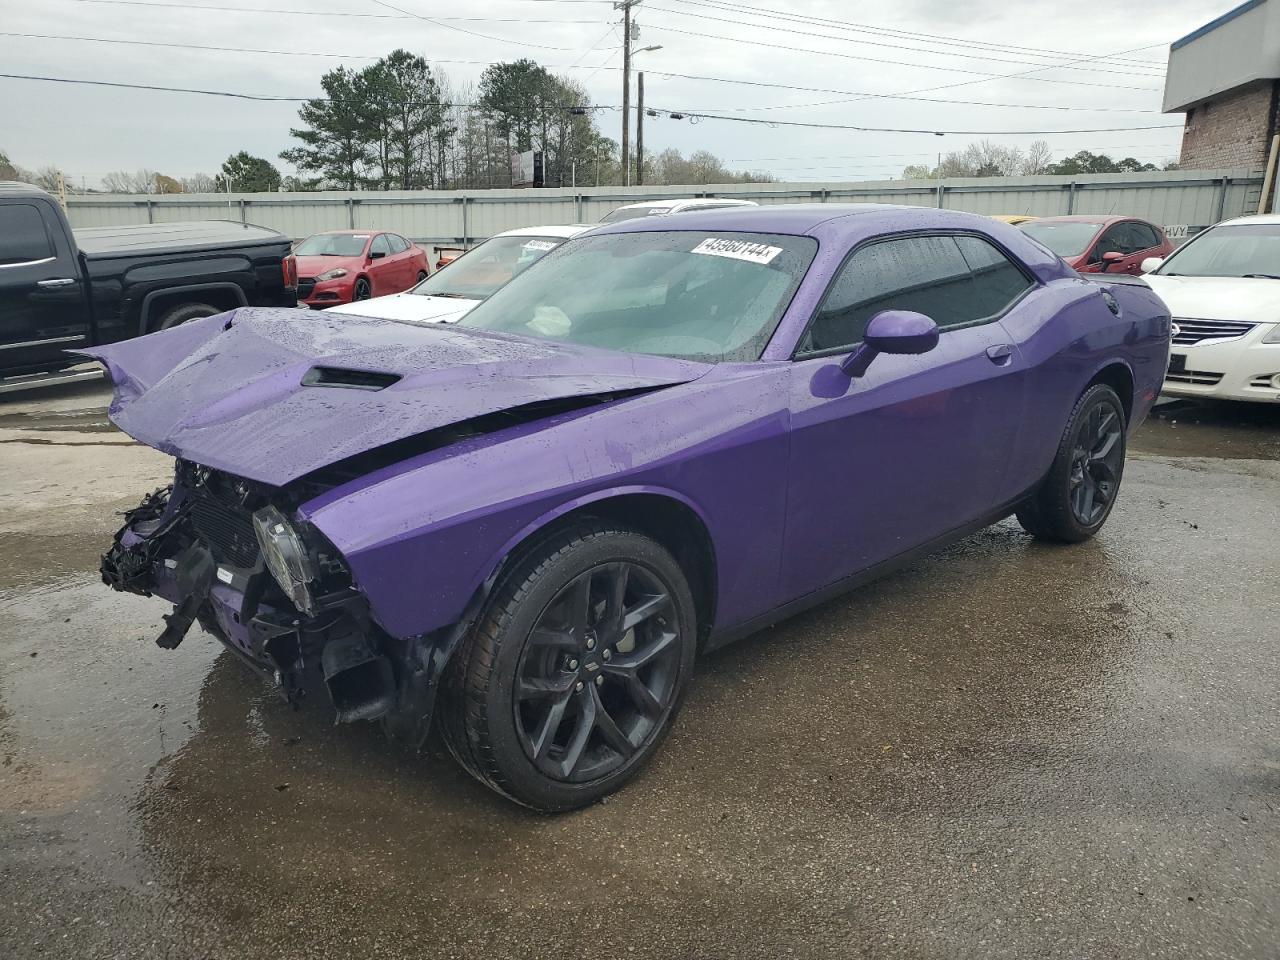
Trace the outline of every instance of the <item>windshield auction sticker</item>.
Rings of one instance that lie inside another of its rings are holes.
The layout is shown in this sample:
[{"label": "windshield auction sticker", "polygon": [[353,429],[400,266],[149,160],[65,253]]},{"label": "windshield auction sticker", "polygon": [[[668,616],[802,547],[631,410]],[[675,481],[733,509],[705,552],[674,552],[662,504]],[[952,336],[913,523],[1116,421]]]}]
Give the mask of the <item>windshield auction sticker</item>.
[{"label": "windshield auction sticker", "polygon": [[782,248],[750,241],[719,238],[706,238],[690,252],[697,254],[711,255],[746,261],[764,265],[768,264],[782,252]]},{"label": "windshield auction sticker", "polygon": [[523,244],[523,249],[531,251],[548,251],[555,248],[558,245],[553,241],[534,239]]}]

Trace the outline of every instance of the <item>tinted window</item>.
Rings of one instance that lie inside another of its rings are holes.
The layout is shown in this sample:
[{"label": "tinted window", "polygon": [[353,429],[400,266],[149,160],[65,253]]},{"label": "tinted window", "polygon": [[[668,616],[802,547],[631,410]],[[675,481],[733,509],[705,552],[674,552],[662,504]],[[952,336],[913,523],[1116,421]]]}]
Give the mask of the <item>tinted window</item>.
[{"label": "tinted window", "polygon": [[389,254],[391,250],[387,234],[380,234],[373,239],[370,248],[370,254],[380,253]]},{"label": "tinted window", "polygon": [[391,253],[398,254],[407,250],[409,246],[408,241],[397,235],[387,235],[388,241],[390,245]]},{"label": "tinted window", "polygon": [[[871,316],[888,309],[910,310],[927,315],[943,330],[995,316],[1030,283],[996,248],[979,239],[963,237],[965,253],[955,237],[939,236],[906,238],[875,243],[860,250],[846,263],[802,342],[801,351],[817,351],[847,347],[861,342]],[[972,273],[968,257],[973,259]]]},{"label": "tinted window", "polygon": [[0,264],[14,264],[40,260],[55,256],[40,211],[32,204],[2,204],[0,208]]},{"label": "tinted window", "polygon": [[1131,235],[1131,241],[1134,246],[1133,252],[1140,252],[1158,246],[1160,242],[1155,230],[1151,225],[1139,222],[1130,222],[1129,226]]},{"label": "tinted window", "polygon": [[971,271],[974,280],[970,308],[976,319],[994,316],[1002,311],[1033,284],[1018,266],[992,244],[975,236],[959,236],[956,241]]}]

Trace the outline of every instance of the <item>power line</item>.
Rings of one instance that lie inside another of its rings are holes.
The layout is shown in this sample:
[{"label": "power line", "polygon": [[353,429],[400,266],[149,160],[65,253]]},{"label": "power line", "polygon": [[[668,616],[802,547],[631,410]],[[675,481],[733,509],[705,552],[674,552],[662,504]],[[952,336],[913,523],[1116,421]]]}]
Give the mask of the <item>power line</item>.
[{"label": "power line", "polygon": [[573,51],[577,48],[539,44],[486,34],[453,25],[442,20],[422,15],[395,5],[384,0],[370,0],[377,5],[425,22],[471,36],[493,41],[507,43],[527,48],[560,51]]},{"label": "power line", "polygon": [[1172,124],[1113,128],[1093,128],[1058,130],[965,130],[909,128],[891,128],[841,124],[759,119],[662,108],[658,112],[684,117],[696,123],[702,120],[715,120],[763,125],[773,127],[788,127],[911,134],[985,136],[1003,136],[1007,135],[1030,136],[1138,131],[1156,129],[1182,129],[1182,124]]},{"label": "power line", "polygon": [[[767,19],[811,25],[820,25],[830,29],[906,38],[938,45],[961,46],[967,49],[984,48],[1022,54],[1055,57],[1081,57],[1089,54],[993,42],[855,23],[799,13],[770,10],[728,0],[682,0],[683,4],[704,7],[720,12],[744,13]],[[1158,68],[1162,66],[1154,61],[1110,55],[1105,59]]]},{"label": "power line", "polygon": [[[383,13],[309,10],[177,3],[163,0],[132,0],[63,0],[67,2],[102,4],[151,8],[175,8],[185,12],[200,11],[298,16],[373,19],[416,19],[415,15],[408,13],[387,14]],[[531,19],[523,17],[450,17],[434,18],[441,21],[464,22],[540,23],[583,24],[599,24],[600,19]]]},{"label": "power line", "polygon": [[[687,74],[651,69],[646,73],[666,78],[812,93],[824,93],[860,99],[884,98],[947,105],[979,106],[1006,109],[1037,109],[1072,112],[1121,112],[1154,113],[1158,112],[1139,108],[1083,107],[1049,104],[1031,104],[935,98],[906,95],[879,94],[857,91]],[[195,50],[213,52],[373,61],[379,59],[378,55],[313,51],[297,51],[113,38],[9,32],[0,32],[0,36],[20,38]],[[608,65],[622,47],[614,47],[605,61],[595,66],[576,63],[561,65],[547,65],[549,69],[587,69],[593,71],[581,82],[586,83],[601,70],[621,70]],[[850,101],[836,100],[813,104],[782,105],[747,108],[725,108],[725,112],[741,109],[763,110],[786,109],[799,109],[810,106],[836,104]],[[494,61],[430,58],[431,63],[482,66],[494,65]],[[706,112],[721,112],[710,108]]]},{"label": "power line", "polygon": [[[719,40],[793,52],[841,58],[867,63],[875,63],[910,67],[914,69],[933,70],[961,73],[974,74],[984,78],[981,82],[992,79],[1004,79],[1011,76],[1022,77],[1035,82],[1155,92],[1159,89],[1115,84],[1028,77],[1028,73],[1065,66],[1047,64],[1018,74],[995,74],[961,67],[925,64],[904,64],[900,61],[871,58],[856,54],[820,50],[692,31],[659,25],[650,27],[650,29],[704,39]],[[380,3],[384,0],[373,0]]]},{"label": "power line", "polygon": [[[968,53],[945,51],[849,37],[834,37],[827,33],[800,30],[769,24],[746,23],[740,20],[712,16],[704,13],[678,10],[649,5],[646,10],[736,25],[837,41],[845,43],[860,44],[877,47],[990,62],[1023,65],[1039,65],[1035,61],[1006,59],[995,57],[988,53]],[[1121,70],[1093,68],[1096,72],[1152,78],[1163,74],[1147,71]],[[1064,69],[1084,70],[1089,68],[1079,67],[1069,67]],[[737,38],[720,38],[748,42],[753,41]],[[659,25],[654,29],[669,29]]]}]

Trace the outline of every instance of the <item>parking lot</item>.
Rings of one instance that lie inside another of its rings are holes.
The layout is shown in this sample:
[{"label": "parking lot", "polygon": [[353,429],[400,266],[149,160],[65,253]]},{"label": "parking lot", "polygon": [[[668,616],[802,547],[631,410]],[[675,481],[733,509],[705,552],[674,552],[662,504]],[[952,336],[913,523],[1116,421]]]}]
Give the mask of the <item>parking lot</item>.
[{"label": "parking lot", "polygon": [[292,712],[198,629],[176,653],[154,646],[166,604],[111,592],[98,582],[97,561],[123,510],[168,476],[169,460],[116,432],[105,419],[106,387],[82,386],[9,398],[0,409],[0,956],[13,957],[387,957],[1274,956],[1280,932],[1280,750],[1280,565],[1275,562],[1280,498],[1280,408],[1166,403],[1135,437],[1118,509],[1100,538],[1072,549],[1038,546],[1008,521],[898,574],[705,659],[668,746],[638,780],[603,804],[559,818],[524,813],[473,782],[435,744],[424,760],[398,754],[371,725],[334,728],[322,708]]}]

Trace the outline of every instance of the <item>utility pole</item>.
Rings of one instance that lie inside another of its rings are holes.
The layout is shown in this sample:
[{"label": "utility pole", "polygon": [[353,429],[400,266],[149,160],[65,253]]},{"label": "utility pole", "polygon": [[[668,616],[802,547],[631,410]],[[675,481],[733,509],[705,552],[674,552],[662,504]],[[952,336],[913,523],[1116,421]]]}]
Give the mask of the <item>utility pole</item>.
[{"label": "utility pole", "polygon": [[623,48],[623,86],[621,152],[621,163],[625,185],[630,185],[630,94],[631,48],[633,30],[631,15],[632,7],[640,0],[622,0],[614,4],[615,9],[620,7],[623,11],[624,17]]},{"label": "utility pole", "polygon": [[644,74],[641,70],[637,76],[638,85],[637,90],[637,127],[636,150],[636,185],[643,185],[643,157],[644,153],[643,142],[643,132],[645,112],[644,101]]}]

